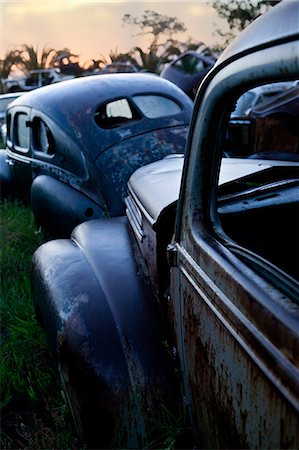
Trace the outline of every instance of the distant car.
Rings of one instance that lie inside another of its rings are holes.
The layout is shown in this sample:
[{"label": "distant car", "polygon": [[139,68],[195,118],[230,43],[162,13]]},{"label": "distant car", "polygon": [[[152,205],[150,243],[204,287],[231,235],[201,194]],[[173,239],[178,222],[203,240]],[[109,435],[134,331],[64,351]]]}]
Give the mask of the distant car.
[{"label": "distant car", "polygon": [[115,63],[108,64],[102,69],[101,69],[99,73],[101,74],[108,73],[131,73],[138,72],[138,70],[134,65],[129,62],[113,62]]},{"label": "distant car", "polygon": [[252,143],[252,152],[249,157],[253,159],[263,158],[266,159],[280,159],[282,153],[282,149],[284,150],[283,155],[284,160],[295,161],[299,162],[299,142],[298,138],[299,134],[299,85],[297,82],[293,88],[285,90],[279,95],[275,96],[269,101],[261,104],[252,109],[250,113],[250,117],[252,124],[254,139]]},{"label": "distant car", "polygon": [[[280,159],[280,149],[284,149],[283,155],[284,159],[288,158],[294,161],[298,161],[298,145],[296,133],[298,132],[298,103],[298,86],[297,82],[278,82],[256,87],[246,92],[237,100],[235,109],[231,114],[227,132],[227,137],[225,145],[226,156],[244,156],[252,158],[256,158],[260,156],[267,159]],[[275,131],[275,127],[279,127],[280,131],[279,140]],[[291,149],[287,157],[287,145]]]},{"label": "distant car", "polygon": [[37,223],[47,229],[55,236],[69,234],[76,224],[91,219],[124,214],[125,209],[123,200],[126,194],[126,185],[130,175],[141,166],[159,159],[168,154],[184,152],[189,123],[193,104],[186,94],[173,84],[156,76],[137,73],[94,76],[67,81],[35,90],[16,100],[7,115],[8,126],[6,154],[0,159],[0,166],[2,190],[26,201],[30,200]]},{"label": "distant car", "polygon": [[193,99],[195,98],[195,95],[201,81],[204,77],[214,65],[216,61],[216,57],[212,56],[206,56],[205,54],[190,50],[185,52],[181,55],[169,63],[161,72],[161,77],[173,82],[177,85]]},{"label": "distant car", "polygon": [[42,69],[30,70],[28,74],[22,77],[14,78],[10,78],[2,80],[4,88],[7,93],[14,93],[17,91],[30,91],[34,89],[54,83],[74,78],[74,75],[66,75],[62,74],[58,68],[51,68],[47,69]]},{"label": "distant car", "polygon": [[251,109],[261,104],[270,100],[274,97],[280,94],[286,90],[294,86],[294,82],[285,82],[272,83],[268,84],[254,88],[244,93],[237,101],[235,110],[232,112],[231,117],[240,117],[249,116]]}]

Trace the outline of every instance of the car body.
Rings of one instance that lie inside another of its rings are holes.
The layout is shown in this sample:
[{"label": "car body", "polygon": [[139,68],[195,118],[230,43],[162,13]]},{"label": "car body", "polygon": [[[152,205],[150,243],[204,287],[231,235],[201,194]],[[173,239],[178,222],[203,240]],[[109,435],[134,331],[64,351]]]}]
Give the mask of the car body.
[{"label": "car body", "polygon": [[168,64],[163,69],[160,76],[171,81],[177,85],[193,99],[195,98],[195,95],[199,85],[203,78],[214,65],[216,61],[216,57],[202,53],[199,53],[193,50],[190,50],[183,53]]},{"label": "car body", "polygon": [[[138,448],[154,443],[153,432],[166,430],[167,422],[161,413],[161,402],[167,409],[177,432],[181,417],[189,418],[184,427],[191,432],[191,441],[176,442],[182,448],[299,448],[299,286],[298,251],[299,163],[283,157],[289,150],[288,144],[280,149],[280,159],[227,158],[224,153],[231,115],[237,101],[243,93],[259,85],[297,79],[299,71],[297,52],[299,43],[298,2],[284,1],[256,20],[229,46],[200,86],[194,106],[185,156],[173,155],[138,169],[128,180],[127,217],[87,222],[77,226],[69,240],[54,240],[41,246],[33,256],[32,275],[33,297],[37,312],[48,334],[58,360],[62,381],[79,428],[94,446]],[[101,426],[105,411],[111,428]],[[274,131],[282,144],[279,125]],[[162,334],[154,332],[162,320]],[[171,361],[174,365],[171,377]]]},{"label": "car body", "polygon": [[169,153],[183,153],[193,104],[185,93],[171,83],[154,76],[146,74],[134,73],[93,76],[76,79],[41,88],[18,99],[8,111],[8,137],[4,167],[1,171],[6,173],[9,167],[11,184],[15,196],[26,200],[30,199],[37,223],[57,235],[69,234],[75,225],[85,220],[107,216],[116,216],[124,213],[124,199],[127,181],[132,172],[142,165],[159,159]]},{"label": "car body", "polygon": [[138,72],[138,70],[134,65],[129,62],[116,62],[105,65],[102,69],[98,72],[102,74],[107,73],[133,73]]}]

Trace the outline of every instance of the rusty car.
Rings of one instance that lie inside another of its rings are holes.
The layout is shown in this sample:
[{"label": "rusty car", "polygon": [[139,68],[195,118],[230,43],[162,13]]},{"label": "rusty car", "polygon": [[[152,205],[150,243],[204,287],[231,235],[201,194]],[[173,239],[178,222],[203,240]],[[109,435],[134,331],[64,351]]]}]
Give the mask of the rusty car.
[{"label": "rusty car", "polygon": [[[280,145],[272,159],[245,155],[231,158],[225,155],[232,111],[241,95],[259,85],[298,79],[299,3],[285,0],[257,19],[227,48],[202,83],[197,94],[184,155],[170,155],[137,169],[129,178],[125,216],[84,222],[75,228],[70,239],[52,240],[38,248],[32,259],[32,293],[37,315],[47,333],[56,358],[63,386],[72,409],[77,429],[88,447],[131,448],[165,447],[165,430],[173,433],[172,445],[181,448],[299,448],[299,274],[298,253],[299,162],[288,158],[291,144],[280,137],[281,127],[278,122],[271,129],[278,139],[266,133],[265,150],[274,142]],[[299,131],[291,129],[298,135],[290,152],[296,155]]]},{"label": "rusty car", "polygon": [[161,158],[169,153],[183,153],[193,104],[186,94],[173,84],[154,75],[137,73],[127,74],[119,74],[84,77],[62,82],[37,89],[17,99],[7,113],[7,136],[6,151],[0,157],[0,171],[1,191],[31,203],[37,224],[43,227],[53,236],[69,236],[74,226],[86,220],[108,216],[118,216],[124,213],[124,197],[129,176],[140,166]]}]

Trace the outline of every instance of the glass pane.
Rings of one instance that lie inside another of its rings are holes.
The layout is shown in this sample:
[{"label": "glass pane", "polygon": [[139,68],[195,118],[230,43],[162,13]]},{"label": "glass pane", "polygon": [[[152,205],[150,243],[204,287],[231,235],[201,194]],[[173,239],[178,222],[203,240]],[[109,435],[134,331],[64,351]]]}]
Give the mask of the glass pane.
[{"label": "glass pane", "polygon": [[168,98],[156,95],[148,95],[144,96],[137,96],[133,97],[134,101],[139,108],[146,117],[151,118],[156,118],[163,117],[176,114],[180,112],[181,110],[180,106],[176,103]]},{"label": "glass pane", "polygon": [[15,139],[15,144],[20,147],[24,149],[29,149],[29,128],[27,125],[28,118],[27,114],[26,114],[21,113],[16,116]]},{"label": "glass pane", "polygon": [[111,128],[115,127],[120,126],[126,123],[140,118],[138,112],[134,111],[130,104],[128,100],[124,98],[109,103],[101,107],[96,111],[95,116],[95,120],[98,125],[103,128]]},{"label": "glass pane", "polygon": [[33,130],[34,148],[37,152],[38,151],[45,153],[49,155],[53,155],[54,153],[54,140],[52,135],[47,125],[41,120],[36,118],[33,122]]},{"label": "glass pane", "polygon": [[133,116],[129,105],[127,100],[126,99],[122,99],[113,102],[106,105],[106,114],[107,118],[112,117],[121,117],[129,119],[132,119]]}]

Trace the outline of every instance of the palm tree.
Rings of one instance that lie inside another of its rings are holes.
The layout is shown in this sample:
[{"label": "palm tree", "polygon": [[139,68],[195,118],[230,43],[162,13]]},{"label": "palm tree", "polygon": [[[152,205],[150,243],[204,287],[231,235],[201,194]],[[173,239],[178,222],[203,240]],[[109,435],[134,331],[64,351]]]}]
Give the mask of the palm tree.
[{"label": "palm tree", "polygon": [[22,62],[22,58],[21,53],[19,50],[8,50],[3,60],[0,60],[0,78],[6,79],[9,75],[14,66],[18,66]]},{"label": "palm tree", "polygon": [[82,69],[79,65],[74,59],[78,58],[78,55],[73,54],[70,50],[66,48],[57,51],[53,48],[43,47],[40,53],[38,49],[38,45],[35,49],[33,45],[23,44],[20,51],[21,60],[18,65],[23,72],[28,73],[30,70],[43,69],[54,67],[58,67],[63,72],[69,71],[69,73],[73,71],[76,75],[80,73]]},{"label": "palm tree", "polygon": [[22,56],[21,68],[25,73],[31,70],[42,69],[49,67],[53,60],[53,58],[57,53],[56,49],[44,47],[40,53],[38,50],[38,45],[35,49],[32,45],[22,44],[21,56]]},{"label": "palm tree", "polygon": [[3,82],[9,75],[15,66],[17,68],[22,61],[22,58],[19,50],[8,50],[6,54],[4,58],[5,59],[0,60],[0,93],[3,93],[5,90]]}]

